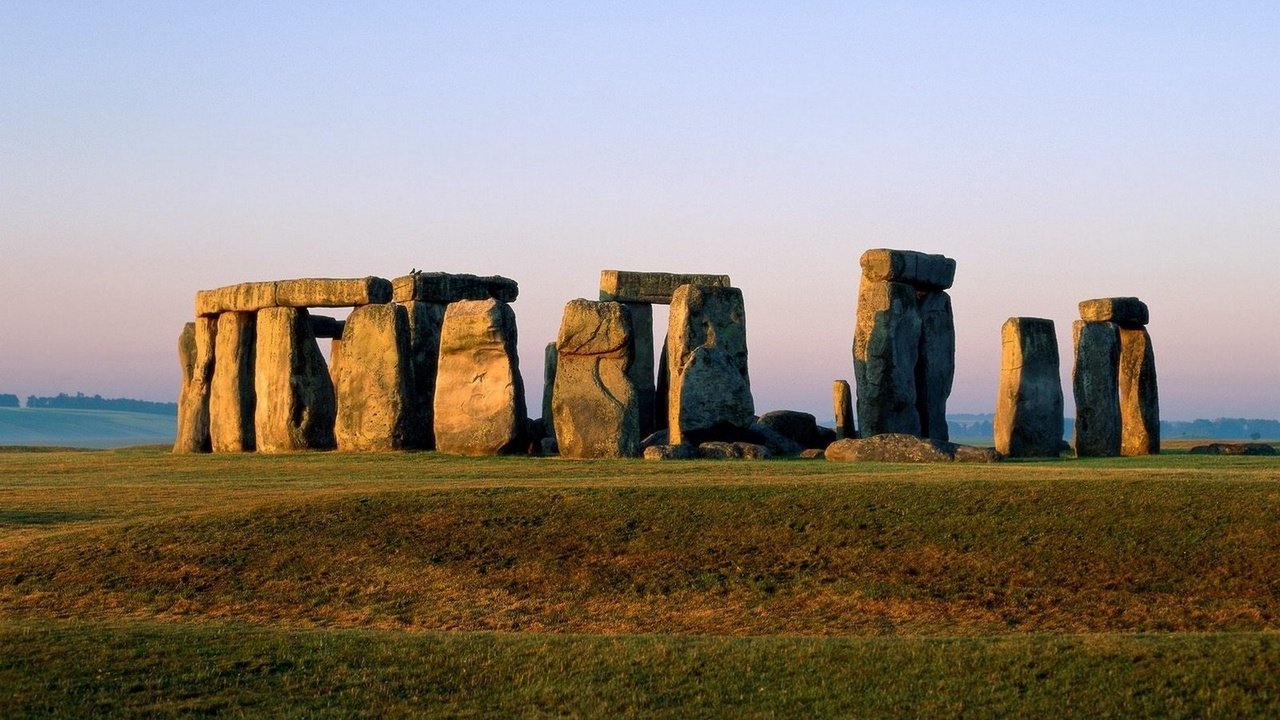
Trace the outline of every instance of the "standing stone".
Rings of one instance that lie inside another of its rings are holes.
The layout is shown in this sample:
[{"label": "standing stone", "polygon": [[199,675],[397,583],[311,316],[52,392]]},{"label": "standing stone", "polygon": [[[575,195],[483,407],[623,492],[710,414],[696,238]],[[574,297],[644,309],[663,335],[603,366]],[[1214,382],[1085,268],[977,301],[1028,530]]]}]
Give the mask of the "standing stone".
[{"label": "standing stone", "polygon": [[836,439],[858,438],[854,421],[851,389],[847,380],[834,380],[833,385],[833,399]]},{"label": "standing stone", "polygon": [[863,438],[886,433],[921,435],[921,423],[917,403],[916,367],[920,352],[921,320],[915,289],[907,284],[869,279],[864,276],[860,285],[853,350],[859,424]]},{"label": "standing stone", "polygon": [[256,315],[252,313],[226,312],[218,316],[214,371],[210,397],[210,433],[213,452],[248,452],[255,450],[254,419],[255,409],[254,364]]},{"label": "standing stone", "polygon": [[662,347],[658,359],[655,384],[654,421],[654,432],[669,429],[669,401],[670,391],[669,360],[667,340],[665,334],[662,341]]},{"label": "standing stone", "polygon": [[640,434],[642,438],[655,431],[655,386],[653,318],[653,306],[645,303],[622,303],[623,310],[630,316],[630,320],[633,349],[629,375],[638,397]]},{"label": "standing stone", "polygon": [[197,317],[195,323],[186,323],[179,339],[179,359],[183,374],[181,391],[179,395],[177,429],[173,453],[202,453],[211,451],[210,424],[210,395],[215,363],[215,345],[217,329],[217,316],[207,317]]},{"label": "standing stone", "polygon": [[330,340],[330,351],[328,364],[331,382],[336,384],[336,379],[341,365],[342,349],[342,342],[341,337],[337,337]]},{"label": "standing stone", "polygon": [[955,330],[950,297],[946,292],[933,291],[919,295],[917,301],[921,322],[920,342],[916,370],[917,411],[920,418],[920,436],[944,442],[950,440],[946,416],[946,403],[952,389],[955,364]]},{"label": "standing stone", "polygon": [[554,385],[558,364],[558,352],[556,342],[551,342],[545,347],[544,352],[543,392],[542,401],[542,417],[546,437],[556,438],[554,423],[553,412]]},{"label": "standing stone", "polygon": [[1077,321],[1072,325],[1076,358],[1073,374],[1073,390],[1076,407],[1075,436],[1075,450],[1078,457],[1094,456],[1111,457],[1120,453],[1121,419],[1119,400],[1118,367],[1120,354],[1119,327],[1113,323]]},{"label": "standing stone", "polygon": [[553,417],[560,454],[565,457],[583,458],[636,456],[640,453],[639,396],[631,373],[636,347],[632,313],[620,303],[579,300],[570,301],[566,306],[557,342],[558,357],[553,398]]},{"label": "standing stone", "polygon": [[334,435],[338,449],[345,451],[379,451],[403,449],[410,446],[411,434],[415,428],[411,384],[410,339],[408,312],[403,306],[389,303],[366,305],[355,308],[347,319],[342,338],[343,361],[337,371],[334,382],[337,407]]},{"label": "standing stone", "polygon": [[311,329],[307,309],[276,307],[258,311],[255,351],[255,432],[257,447],[260,452],[273,453],[334,448],[335,399],[333,385],[325,362]]},{"label": "standing stone", "polygon": [[442,453],[463,455],[489,455],[514,452],[521,449],[527,422],[526,406],[516,347],[517,335],[515,315],[508,304],[495,299],[458,301],[449,305],[443,320],[434,407],[436,448]]},{"label": "standing stone", "polygon": [[1130,329],[1122,327],[1119,331],[1120,350],[1118,379],[1121,421],[1121,438],[1120,453],[1125,456],[1158,454],[1160,450],[1160,428],[1156,371],[1150,336],[1145,328]]},{"label": "standing stone", "polygon": [[1058,347],[1053,320],[1025,317],[1008,318],[1002,327],[1001,373],[994,423],[994,438],[996,450],[1003,455],[1011,457],[1057,457],[1060,453],[1063,425],[1063,402]]},{"label": "standing stone", "polygon": [[418,449],[433,449],[435,445],[434,416],[434,400],[437,384],[438,366],[442,325],[447,306],[439,303],[420,301],[407,301],[402,304],[406,311],[409,331],[409,348],[411,389],[410,394],[411,430],[408,440],[408,447]]},{"label": "standing stone", "polygon": [[667,339],[669,383],[668,417],[671,443],[736,440],[755,420],[747,363],[745,313],[742,292],[738,288],[682,285],[673,292]]}]

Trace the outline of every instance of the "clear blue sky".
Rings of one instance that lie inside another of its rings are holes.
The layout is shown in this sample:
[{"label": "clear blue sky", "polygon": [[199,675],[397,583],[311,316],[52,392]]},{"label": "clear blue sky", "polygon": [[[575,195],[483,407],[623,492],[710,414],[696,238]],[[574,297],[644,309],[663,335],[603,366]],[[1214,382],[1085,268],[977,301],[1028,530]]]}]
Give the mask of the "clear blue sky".
[{"label": "clear blue sky", "polygon": [[176,338],[197,290],[248,280],[309,276],[401,275],[411,268],[507,275],[518,280],[522,367],[532,395],[540,393],[542,346],[554,337],[565,301],[594,295],[602,268],[729,273],[747,300],[752,379],[759,411],[791,407],[830,417],[830,380],[852,377],[851,342],[860,253],[873,246],[945,253],[959,262],[953,297],[959,338],[953,412],[989,412],[995,403],[1001,323],[1012,314],[1054,318],[1070,383],[1070,324],[1081,298],[1137,294],[1150,304],[1164,417],[1280,417],[1280,2],[689,3],[394,3],[71,2],[10,0],[0,5],[0,391],[24,395],[76,391],[167,400],[177,392]]}]

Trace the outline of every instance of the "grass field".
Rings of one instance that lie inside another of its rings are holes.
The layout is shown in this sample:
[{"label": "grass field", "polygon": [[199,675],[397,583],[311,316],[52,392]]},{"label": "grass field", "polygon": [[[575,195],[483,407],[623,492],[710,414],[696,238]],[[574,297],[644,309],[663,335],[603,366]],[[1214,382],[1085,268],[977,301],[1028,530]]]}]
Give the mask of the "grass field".
[{"label": "grass field", "polygon": [[67,446],[85,448],[103,448],[154,443],[172,444],[176,426],[176,417],[146,413],[50,408],[0,408],[0,445],[41,446]]},{"label": "grass field", "polygon": [[518,458],[452,459],[432,454],[173,456],[156,449],[91,452],[0,452],[0,680],[0,715],[247,713],[312,717],[420,713],[441,715],[894,716],[1277,716],[1280,704],[1280,459],[1192,456],[922,466],[795,461],[659,463]]}]

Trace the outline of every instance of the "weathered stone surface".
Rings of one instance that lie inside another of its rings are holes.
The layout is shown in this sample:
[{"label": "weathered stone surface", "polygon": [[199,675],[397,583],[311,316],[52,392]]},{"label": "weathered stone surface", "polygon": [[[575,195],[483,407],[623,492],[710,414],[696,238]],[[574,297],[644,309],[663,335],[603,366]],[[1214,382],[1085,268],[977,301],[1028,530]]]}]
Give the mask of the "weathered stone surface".
[{"label": "weathered stone surface", "polygon": [[1125,327],[1134,328],[1147,325],[1149,321],[1149,311],[1147,305],[1135,297],[1115,297],[1086,300],[1079,303],[1080,318],[1087,322],[1112,322]]},{"label": "weathered stone surface", "polygon": [[392,281],[393,297],[396,302],[418,301],[439,304],[447,304],[463,300],[483,300],[492,298],[505,303],[514,302],[518,296],[518,283],[512,279],[500,276],[482,276],[436,272],[422,272],[396,278]]},{"label": "weathered stone surface", "polygon": [[338,339],[342,337],[345,322],[332,317],[310,314],[309,319],[313,335],[318,339]]},{"label": "weathered stone surface", "polygon": [[196,321],[185,325],[178,342],[179,361],[182,371],[182,384],[179,395],[176,435],[173,453],[201,453],[211,451],[210,425],[210,395],[214,370],[217,317],[198,317]]},{"label": "weathered stone surface", "polygon": [[697,448],[689,444],[681,444],[673,445],[665,444],[646,447],[643,452],[643,458],[646,460],[670,460],[691,459],[697,457]]},{"label": "weathered stone surface", "polygon": [[640,454],[639,398],[630,372],[635,352],[635,335],[632,323],[633,316],[621,303],[571,300],[565,308],[557,342],[558,357],[552,407],[560,453],[564,457],[586,458],[634,456]]},{"label": "weathered stone surface", "polygon": [[555,342],[551,342],[546,345],[544,352],[543,392],[542,401],[542,414],[546,435],[553,438],[555,437],[553,410],[554,384],[558,363],[558,353]]},{"label": "weathered stone surface", "polygon": [[431,449],[435,447],[434,415],[434,399],[436,391],[441,332],[446,306],[436,303],[409,301],[402,304],[406,311],[409,330],[409,354],[411,370],[411,398],[410,409],[413,415],[408,441],[411,449]]},{"label": "weathered stone surface", "polygon": [[1160,453],[1160,429],[1158,391],[1155,364],[1150,335],[1145,328],[1130,329],[1122,327],[1119,331],[1120,346],[1118,383],[1121,420],[1121,432],[1120,451],[1122,456],[1136,456]]},{"label": "weathered stone surface", "polygon": [[1223,455],[1276,455],[1277,451],[1274,446],[1263,443],[1212,443],[1193,447],[1188,451],[1192,454]]},{"label": "weathered stone surface", "polygon": [[658,358],[655,383],[654,424],[655,431],[667,429],[669,425],[669,401],[670,391],[669,358],[666,336],[662,340],[662,347]]},{"label": "weathered stone surface", "polygon": [[799,456],[803,459],[809,459],[820,460],[825,459],[825,450],[816,448],[811,448],[803,451]]},{"label": "weathered stone surface", "polygon": [[954,444],[911,435],[890,433],[861,439],[839,439],[825,449],[825,458],[830,461],[874,461],[908,463],[953,462],[990,462],[998,460],[999,456],[994,450]]},{"label": "weathered stone surface", "polygon": [[683,285],[693,285],[728,288],[731,284],[729,276],[709,274],[678,274],[659,272],[638,272],[611,270],[603,270],[601,274],[600,287],[600,300],[632,303],[671,304],[675,289]]},{"label": "weathered stone surface", "polygon": [[905,284],[863,279],[860,285],[853,350],[860,434],[865,437],[888,433],[920,435],[921,421],[917,406],[916,367],[920,351],[921,321],[915,288]]},{"label": "weathered stone surface", "polygon": [[308,312],[304,309],[285,307],[261,309],[257,315],[254,376],[256,401],[255,410],[255,435],[258,452],[273,453],[334,448],[335,397],[331,378],[315,338],[311,333]]},{"label": "weathered stone surface", "polygon": [[415,417],[411,387],[410,336],[408,314],[403,306],[389,303],[361,306],[352,311],[346,323],[342,340],[343,359],[334,380],[337,408],[334,434],[338,449],[345,451],[383,451],[409,448]]},{"label": "weathered stone surface", "polygon": [[641,444],[642,449],[657,445],[665,445],[669,444],[669,431],[664,429],[656,431],[642,439]]},{"label": "weathered stone surface", "polygon": [[669,390],[668,401],[669,430],[673,442],[733,439],[755,421],[748,369],[745,312],[741,291],[736,288],[681,285],[673,294],[667,335]]},{"label": "weathered stone surface", "polygon": [[557,440],[553,437],[544,437],[540,443],[541,454],[545,456],[552,456],[560,454]]},{"label": "weathered stone surface", "polygon": [[1117,456],[1120,452],[1121,421],[1118,373],[1120,353],[1119,327],[1114,323],[1075,321],[1073,325],[1075,360],[1073,372],[1073,391],[1076,408],[1075,433],[1075,452],[1078,457],[1096,456],[1103,457]]},{"label": "weathered stone surface", "polygon": [[645,303],[622,303],[623,310],[630,316],[634,349],[629,374],[638,398],[640,432],[643,437],[658,428],[655,418],[656,399],[654,357],[653,306]]},{"label": "weathered stone surface", "polygon": [[824,448],[838,439],[834,429],[819,425],[817,429],[819,440],[818,448]]},{"label": "weathered stone surface", "polygon": [[844,379],[833,381],[833,403],[836,425],[835,429],[836,439],[858,438],[854,419],[852,393],[849,383]]},{"label": "weathered stone surface", "polygon": [[773,428],[756,421],[745,434],[749,439],[751,443],[766,446],[773,455],[782,456],[793,456],[798,455],[806,449],[804,445],[782,434]]},{"label": "weathered stone surface", "polygon": [[707,441],[697,445],[697,457],[704,459],[745,459],[762,460],[771,458],[771,454],[768,448],[762,445],[744,442]]},{"label": "weathered stone surface", "polygon": [[329,362],[328,365],[331,382],[332,384],[339,371],[341,365],[342,349],[341,337],[331,339],[330,344]]},{"label": "weathered stone surface", "polygon": [[952,389],[955,363],[955,331],[950,297],[946,292],[934,291],[918,296],[918,307],[921,320],[920,342],[916,368],[917,411],[920,418],[921,436],[942,441],[949,440],[949,431],[946,419],[946,403]]},{"label": "weathered stone surface", "polygon": [[811,448],[824,448],[828,443],[822,443],[823,437],[819,430],[815,417],[811,414],[798,411],[784,410],[766,412],[758,418],[758,424],[765,426],[800,445],[802,449]]},{"label": "weathered stone surface", "polygon": [[255,401],[254,374],[256,334],[256,314],[228,312],[218,315],[214,370],[210,396],[210,433],[212,450],[219,453],[253,451],[256,447],[254,431]]},{"label": "weathered stone surface", "polygon": [[465,455],[488,455],[516,452],[523,449],[522,436],[527,416],[523,384],[518,365],[516,320],[510,305],[495,299],[474,301],[463,300],[449,305],[443,320],[434,407],[436,449],[443,453]]},{"label": "weathered stone surface", "polygon": [[1060,453],[1063,428],[1063,398],[1056,331],[1052,320],[1026,317],[1011,317],[1003,324],[1001,333],[1002,345],[1000,380],[994,422],[995,450],[1008,457],[1057,457]]},{"label": "weathered stone surface", "polygon": [[334,279],[328,278],[310,278],[247,283],[198,292],[196,296],[196,315],[216,315],[227,311],[250,312],[272,307],[306,308],[311,307],[345,307],[390,302],[392,290],[391,281],[376,277]]},{"label": "weathered stone surface", "polygon": [[945,290],[953,284],[956,265],[954,260],[942,255],[921,253],[916,251],[881,249],[873,249],[865,251],[860,260],[862,275],[866,280],[905,283],[922,290]]}]

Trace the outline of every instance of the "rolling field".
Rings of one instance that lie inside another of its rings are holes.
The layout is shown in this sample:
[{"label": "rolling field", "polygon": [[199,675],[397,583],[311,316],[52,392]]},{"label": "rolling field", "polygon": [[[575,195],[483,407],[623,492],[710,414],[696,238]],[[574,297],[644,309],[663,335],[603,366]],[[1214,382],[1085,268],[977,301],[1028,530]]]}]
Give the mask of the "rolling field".
[{"label": "rolling field", "polygon": [[93,452],[0,452],[0,671],[0,716],[237,713],[335,717],[417,713],[440,715],[699,716],[1276,716],[1280,701],[1280,459],[1167,454],[1158,457],[934,466],[797,461],[660,463],[519,458],[460,459],[424,454],[245,456],[172,456],[158,448]]}]

